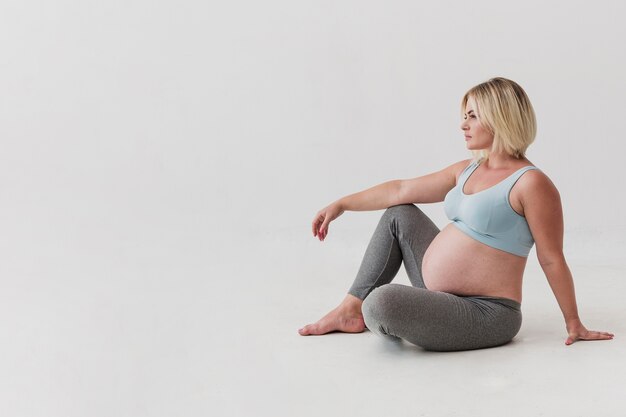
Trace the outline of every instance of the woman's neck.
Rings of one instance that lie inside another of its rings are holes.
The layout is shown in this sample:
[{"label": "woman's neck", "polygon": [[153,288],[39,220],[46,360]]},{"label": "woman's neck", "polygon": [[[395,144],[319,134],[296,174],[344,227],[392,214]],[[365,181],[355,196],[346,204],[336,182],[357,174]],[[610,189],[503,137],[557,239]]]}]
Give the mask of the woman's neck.
[{"label": "woman's neck", "polygon": [[517,158],[507,154],[495,154],[491,153],[493,154],[489,154],[488,159],[484,163],[485,166],[490,169],[504,169],[511,168],[515,165],[521,161],[528,161],[525,157]]}]

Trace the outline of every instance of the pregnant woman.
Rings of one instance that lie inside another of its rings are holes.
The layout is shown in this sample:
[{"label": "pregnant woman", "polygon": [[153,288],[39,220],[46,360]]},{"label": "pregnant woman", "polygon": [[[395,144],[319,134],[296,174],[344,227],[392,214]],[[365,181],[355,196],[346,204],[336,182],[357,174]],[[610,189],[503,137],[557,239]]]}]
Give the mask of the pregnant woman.
[{"label": "pregnant woman", "polygon": [[[614,338],[612,333],[586,330],[578,314],[572,276],[563,254],[563,218],[559,193],[549,178],[524,156],[536,136],[536,122],[533,108],[524,90],[515,82],[498,76],[476,86],[464,95],[461,104],[463,119],[461,124],[467,147],[475,157],[452,164],[438,172],[412,179],[390,181],[342,198],[319,211],[312,222],[312,233],[322,241],[328,236],[329,224],[347,210],[358,211],[386,209],[370,241],[355,280],[341,304],[317,322],[299,329],[300,335],[319,335],[335,331],[358,333],[366,329],[385,337],[403,339],[428,350],[443,351],[478,349],[506,344],[517,334],[521,325],[522,278],[530,248],[535,244],[538,259],[564,316],[568,345],[578,340],[604,340]],[[442,202],[451,222],[441,231],[415,204]],[[391,284],[403,261],[412,286]]]}]

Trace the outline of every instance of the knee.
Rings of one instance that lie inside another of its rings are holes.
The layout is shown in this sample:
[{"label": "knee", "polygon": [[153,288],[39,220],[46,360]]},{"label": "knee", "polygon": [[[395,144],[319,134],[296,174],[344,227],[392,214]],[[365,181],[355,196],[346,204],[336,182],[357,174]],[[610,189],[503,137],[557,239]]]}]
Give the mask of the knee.
[{"label": "knee", "polygon": [[411,227],[420,224],[424,224],[424,221],[430,221],[424,212],[414,204],[401,204],[403,205],[398,205],[387,208],[382,217],[386,222],[395,225],[400,228]]},{"label": "knee", "polygon": [[398,304],[395,299],[396,299],[397,284],[387,284],[376,288],[364,299],[362,306],[362,312],[365,323],[368,329],[376,333],[388,334],[388,325],[398,313]]},{"label": "knee", "polygon": [[402,204],[400,205],[392,206],[386,209],[383,216],[390,218],[395,218],[395,219],[408,217],[413,216],[417,213],[422,212],[416,205],[412,204]]}]

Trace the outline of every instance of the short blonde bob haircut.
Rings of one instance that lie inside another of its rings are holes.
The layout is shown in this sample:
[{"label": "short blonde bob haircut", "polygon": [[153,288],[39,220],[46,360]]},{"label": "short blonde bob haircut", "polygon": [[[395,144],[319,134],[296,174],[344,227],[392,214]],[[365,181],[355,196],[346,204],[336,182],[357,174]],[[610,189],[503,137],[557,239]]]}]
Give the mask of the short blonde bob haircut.
[{"label": "short blonde bob haircut", "polygon": [[465,112],[467,102],[471,96],[477,107],[476,111],[479,122],[495,136],[491,150],[472,150],[474,157],[489,159],[489,153],[496,152],[504,152],[518,159],[524,157],[527,149],[534,141],[537,129],[534,110],[527,95],[520,85],[511,80],[500,77],[495,77],[472,88],[463,96],[461,104],[461,117]]}]

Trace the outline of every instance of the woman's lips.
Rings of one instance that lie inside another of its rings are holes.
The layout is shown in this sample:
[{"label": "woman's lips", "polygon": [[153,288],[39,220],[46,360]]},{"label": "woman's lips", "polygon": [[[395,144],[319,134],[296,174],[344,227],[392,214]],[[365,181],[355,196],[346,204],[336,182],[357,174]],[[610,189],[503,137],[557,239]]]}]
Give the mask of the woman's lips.
[{"label": "woman's lips", "polygon": [[471,137],[472,136],[467,136],[466,134],[465,139],[465,140],[469,140]]}]

